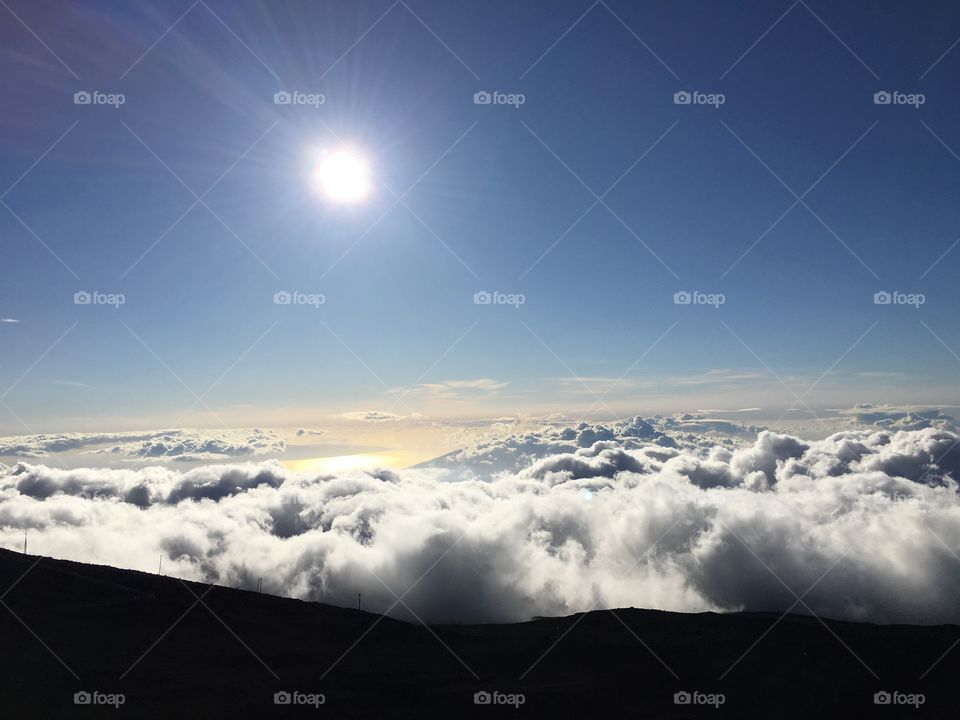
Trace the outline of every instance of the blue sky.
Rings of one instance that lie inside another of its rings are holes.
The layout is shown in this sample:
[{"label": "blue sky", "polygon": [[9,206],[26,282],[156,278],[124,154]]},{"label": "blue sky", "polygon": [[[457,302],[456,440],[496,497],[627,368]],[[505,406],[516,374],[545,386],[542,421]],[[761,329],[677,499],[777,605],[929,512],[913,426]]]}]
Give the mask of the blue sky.
[{"label": "blue sky", "polygon": [[[810,406],[835,407],[856,402],[956,403],[960,327],[956,325],[958,249],[943,256],[960,235],[960,135],[957,130],[960,12],[948,3],[927,3],[922,12],[899,3],[772,3],[482,2],[258,3],[185,0],[163,6],[13,1],[2,12],[0,154],[2,281],[0,332],[0,432],[212,422],[298,424],[323,415],[367,409],[466,417],[519,413],[622,413],[755,406],[784,409],[800,395]],[[309,181],[313,153],[345,145],[363,155],[375,176],[373,193],[362,203],[336,206],[318,196]],[[124,294],[121,308],[73,304],[77,291]],[[273,104],[275,91],[323,93],[320,107]],[[274,292],[323,293],[319,307],[275,305]],[[124,94],[121,107],[73,104],[77,91]],[[523,106],[474,104],[478,90],[524,94]],[[524,295],[521,307],[473,304],[480,290]],[[679,90],[724,94],[722,106],[674,104]],[[721,307],[674,304],[680,291],[723,294]],[[879,91],[924,94],[922,106],[874,104]],[[924,305],[876,305],[877,291],[923,294]],[[183,417],[199,395],[216,414]]]}]

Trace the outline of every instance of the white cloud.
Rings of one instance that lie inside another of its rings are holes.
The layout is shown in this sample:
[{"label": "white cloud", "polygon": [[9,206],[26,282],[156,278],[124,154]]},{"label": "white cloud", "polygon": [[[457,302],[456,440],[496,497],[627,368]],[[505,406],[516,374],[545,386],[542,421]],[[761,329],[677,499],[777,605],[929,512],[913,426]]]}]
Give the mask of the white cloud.
[{"label": "white cloud", "polygon": [[924,408],[907,406],[877,405],[869,403],[860,403],[851,408],[838,411],[841,415],[847,417],[856,425],[869,425],[888,429],[901,430],[922,429],[931,427],[941,429],[953,429],[957,427],[954,418],[944,412],[939,408]]},{"label": "white cloud", "polygon": [[[17,547],[26,528],[37,553],[148,570],[164,552],[166,571],[185,577],[248,587],[259,576],[273,592],[347,605],[361,591],[371,610],[386,610],[395,600],[380,580],[401,595],[436,561],[436,565],[404,600],[427,621],[512,620],[605,607],[642,606],[676,610],[787,610],[795,601],[780,580],[799,595],[824,576],[804,600],[817,614],[858,620],[912,622],[960,622],[960,518],[957,475],[960,470],[960,435],[939,429],[845,431],[814,442],[763,430],[750,442],[676,441],[637,418],[605,428],[615,437],[580,447],[585,430],[602,434],[603,426],[549,428],[476,447],[455,463],[401,471],[354,472],[319,476],[289,472],[275,462],[209,466],[186,471],[165,467],[63,470],[20,462],[0,476],[0,542]],[[490,478],[450,482],[452,468],[463,462],[506,469]]]},{"label": "white cloud", "polygon": [[65,380],[52,380],[51,383],[57,385],[61,386],[85,389],[95,389],[95,386],[77,381]]},{"label": "white cloud", "polygon": [[[728,387],[741,386],[747,383],[769,383],[772,379],[768,374],[754,370],[710,369],[695,374],[675,375],[665,375],[659,374],[655,377],[605,376],[579,376],[573,375],[544,378],[547,382],[560,386],[565,393],[574,394],[584,394],[596,397],[601,395],[605,396],[616,390],[620,393],[644,390],[662,391],[667,388],[682,389],[705,386]],[[643,368],[632,368],[633,372]]]},{"label": "white cloud", "polygon": [[402,420],[405,416],[389,412],[372,410],[360,411],[348,412],[337,415],[336,417],[346,420],[368,422],[386,422]]},{"label": "white cloud", "polygon": [[424,395],[447,399],[457,399],[497,395],[503,388],[507,387],[508,383],[488,378],[479,378],[463,380],[447,380],[434,383],[423,383],[412,388],[391,390],[391,394],[398,394],[402,396],[411,395]]},{"label": "white cloud", "polygon": [[23,458],[42,458],[52,454],[79,451],[121,459],[149,460],[210,461],[247,457],[282,452],[286,445],[281,433],[275,430],[244,429],[240,430],[163,430],[146,432],[41,434],[0,438],[0,456]]}]

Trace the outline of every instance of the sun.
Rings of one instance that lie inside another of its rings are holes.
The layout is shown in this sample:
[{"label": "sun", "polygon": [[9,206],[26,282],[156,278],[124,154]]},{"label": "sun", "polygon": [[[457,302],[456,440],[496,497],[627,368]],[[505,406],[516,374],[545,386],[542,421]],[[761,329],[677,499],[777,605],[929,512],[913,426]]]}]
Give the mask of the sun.
[{"label": "sun", "polygon": [[318,161],[314,173],[314,180],[318,191],[333,202],[349,203],[358,202],[366,197],[370,189],[369,172],[366,163],[355,154],[345,149],[341,149],[327,154]]}]

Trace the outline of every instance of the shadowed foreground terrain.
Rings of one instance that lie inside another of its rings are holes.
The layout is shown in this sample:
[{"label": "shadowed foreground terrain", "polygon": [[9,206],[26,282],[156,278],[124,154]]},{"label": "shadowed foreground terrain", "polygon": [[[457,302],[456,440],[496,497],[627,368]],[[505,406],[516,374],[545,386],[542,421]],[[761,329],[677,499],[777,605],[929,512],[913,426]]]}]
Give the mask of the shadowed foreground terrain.
[{"label": "shadowed foreground terrain", "polygon": [[[143,573],[0,551],[2,702],[3,718],[120,717],[154,718],[169,717],[527,717],[805,717],[837,708],[855,717],[953,717],[960,649],[949,652],[927,672],[960,637],[958,626],[883,626],[819,620],[812,617],[766,613],[688,614],[629,609],[503,625],[421,627],[368,613]],[[875,705],[874,693],[923,693],[924,705]],[[524,699],[522,705],[475,705],[474,694],[498,692],[497,701]],[[123,697],[123,705],[74,705],[74,693],[87,691],[102,703]],[[275,692],[299,692],[300,705],[275,705]],[[698,691],[700,704],[675,705],[674,693]],[[721,692],[723,706],[701,704]]]}]

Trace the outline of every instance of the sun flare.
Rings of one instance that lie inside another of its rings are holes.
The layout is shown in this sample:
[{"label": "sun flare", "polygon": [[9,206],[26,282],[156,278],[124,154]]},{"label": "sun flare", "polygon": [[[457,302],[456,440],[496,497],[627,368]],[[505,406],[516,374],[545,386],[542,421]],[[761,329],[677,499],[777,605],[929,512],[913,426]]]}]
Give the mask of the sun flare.
[{"label": "sun flare", "polygon": [[324,156],[316,165],[314,178],[318,191],[327,198],[335,202],[349,203],[358,202],[366,197],[370,188],[368,167],[364,161],[348,150],[338,150]]}]

